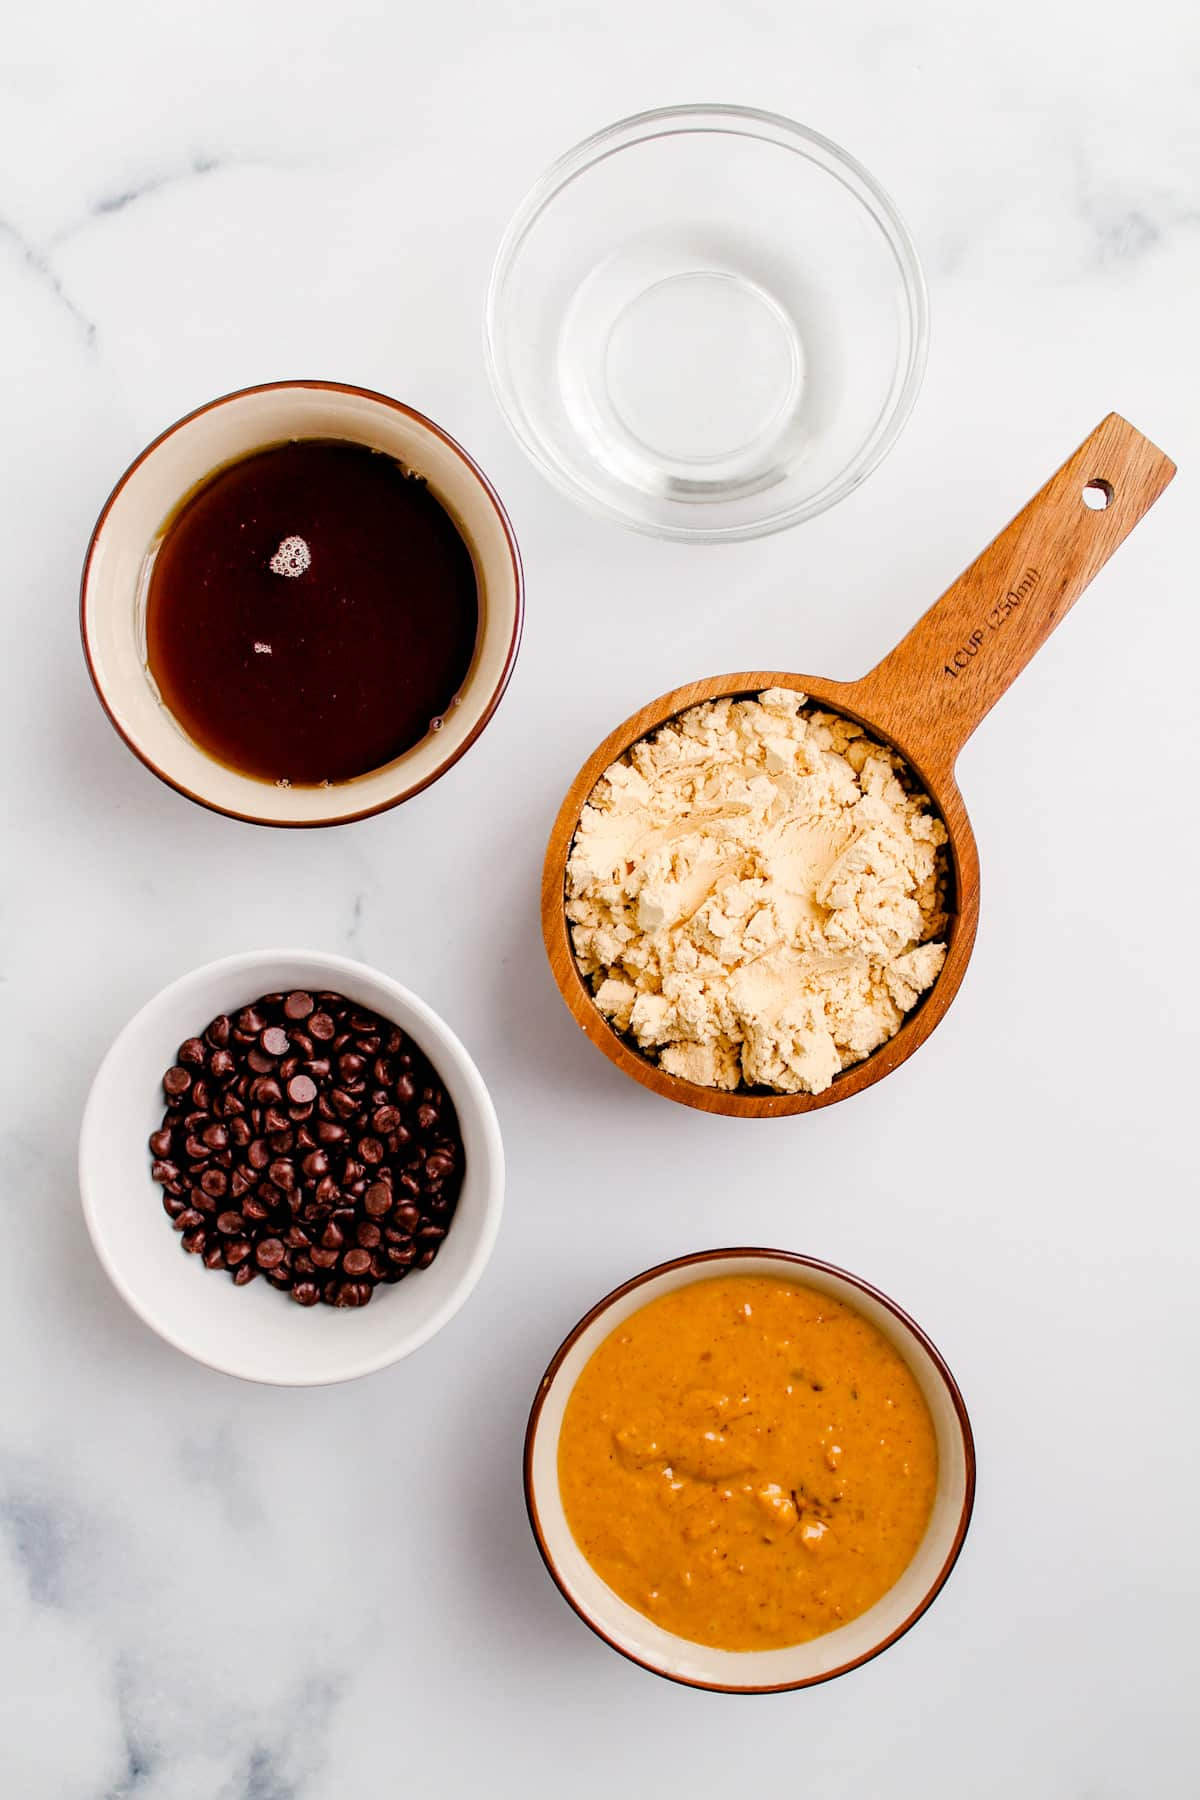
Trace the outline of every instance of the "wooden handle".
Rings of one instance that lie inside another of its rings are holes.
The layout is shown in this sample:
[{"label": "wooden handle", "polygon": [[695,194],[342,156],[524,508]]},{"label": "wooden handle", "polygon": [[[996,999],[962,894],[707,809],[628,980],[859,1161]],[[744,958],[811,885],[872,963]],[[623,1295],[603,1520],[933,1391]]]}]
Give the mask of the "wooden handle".
[{"label": "wooden handle", "polygon": [[1175,474],[1175,464],[1115,412],[1107,417],[1029,503],[931,607],[896,648],[854,688],[854,707],[912,753],[928,779],[951,773],[961,746],[1073,605],[1102,566],[1157,499]]}]

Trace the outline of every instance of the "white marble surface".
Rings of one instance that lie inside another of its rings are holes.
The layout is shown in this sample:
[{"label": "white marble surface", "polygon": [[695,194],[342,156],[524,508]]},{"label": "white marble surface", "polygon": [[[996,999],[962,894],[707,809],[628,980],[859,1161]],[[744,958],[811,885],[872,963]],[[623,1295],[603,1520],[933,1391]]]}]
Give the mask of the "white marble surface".
[{"label": "white marble surface", "polygon": [[[0,1785],[10,1800],[338,1800],[353,1796],[764,1794],[1121,1800],[1195,1793],[1197,1588],[1196,651],[1197,290],[1200,285],[1200,26],[1186,4],[799,4],[792,0],[340,4],[47,4],[10,14],[0,55],[0,552],[6,617],[3,1136],[5,1391],[0,1423]],[[642,700],[690,676],[757,663],[853,675],[878,656],[1109,407],[1122,410],[1178,459],[1179,480],[966,750],[959,769],[984,856],[984,921],[966,987],[932,1042],[888,1082],[848,1105],[780,1124],[728,1123],[673,1109],[624,1080],[579,1037],[543,966],[535,909],[541,844],[564,785],[594,741]],[[961,1378],[977,1431],[982,1477],[973,1533],[951,1585],[920,1628],[867,1670],[809,1694],[747,1702],[676,1690],[621,1662],[579,1626],[542,1573],[522,1512],[518,1447],[530,1391],[561,1334],[607,1286],[661,1256],[728,1240],[802,1247],[866,1274],[923,1320]],[[329,835],[264,833],[201,813],[158,785],[122,748],[91,697],[76,640],[76,575],[97,506],[133,452],[182,411],[236,385],[299,374],[377,385],[428,410],[475,451],[509,503],[527,559],[529,628],[510,696],[480,745],[446,780],[399,812]],[[801,117],[857,152],[895,194],[927,262],[935,321],[927,387],[886,466],[835,512],[778,539],[708,551],[644,541],[573,512],[524,461],[493,406],[481,361],[479,316],[490,254],[513,203],[546,162],[588,130],[639,107],[690,98],[744,100]],[[259,1391],[195,1367],[144,1330],[107,1285],[82,1229],[72,1161],[80,1103],[107,1040],[143,998],[195,961],[280,940],[356,952],[416,987],[460,1030],[494,1089],[511,1161],[508,1213],[494,1264],[463,1315],[411,1363],[338,1391]]]}]

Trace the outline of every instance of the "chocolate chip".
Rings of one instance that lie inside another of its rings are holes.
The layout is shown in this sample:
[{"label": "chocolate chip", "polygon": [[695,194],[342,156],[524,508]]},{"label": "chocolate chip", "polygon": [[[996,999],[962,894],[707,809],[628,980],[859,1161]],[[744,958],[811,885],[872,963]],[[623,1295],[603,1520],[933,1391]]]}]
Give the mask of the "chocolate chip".
[{"label": "chocolate chip", "polygon": [[385,1182],[374,1182],[368,1186],[363,1202],[365,1210],[372,1218],[382,1217],[388,1213],[393,1203],[393,1196],[390,1188]]},{"label": "chocolate chip", "polygon": [[358,1307],[369,1302],[376,1283],[399,1281],[414,1266],[428,1266],[453,1216],[462,1182],[462,1147],[454,1112],[432,1067],[401,1030],[332,993],[297,992],[262,996],[230,1018],[221,1014],[197,1037],[185,1039],[163,1081],[167,1112],[150,1142],[152,1176],[163,1190],[163,1207],[189,1248],[210,1268],[227,1268],[238,1286],[259,1275],[308,1306]]}]

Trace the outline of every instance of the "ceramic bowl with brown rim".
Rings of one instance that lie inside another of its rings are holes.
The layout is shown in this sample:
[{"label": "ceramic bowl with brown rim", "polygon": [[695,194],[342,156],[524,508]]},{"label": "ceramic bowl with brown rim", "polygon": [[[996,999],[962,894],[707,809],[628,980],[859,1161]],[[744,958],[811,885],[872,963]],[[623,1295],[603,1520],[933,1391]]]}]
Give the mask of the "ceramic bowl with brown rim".
[{"label": "ceramic bowl with brown rim", "polygon": [[[351,821],[395,806],[431,784],[460,758],[484,729],[504,693],[517,656],[523,619],[523,575],[514,532],[494,488],[467,452],[435,423],[406,405],[378,393],[328,381],[290,381],[245,389],[217,399],[174,424],[139,455],[119,481],[100,515],[85,560],[81,591],[81,630],[88,667],[99,698],[118,734],[151,771],[188,798],[219,812],[253,823],[283,826],[323,826]],[[191,738],[163,703],[147,667],[146,604],[150,568],[162,535],[181,503],[218,470],[266,448],[303,439],[342,440],[386,453],[419,476],[455,523],[471,555],[478,581],[480,624],[474,655],[455,705],[429,734],[386,766],[325,786],[281,785],[249,775],[218,761]]]},{"label": "ceramic bowl with brown rim", "polygon": [[[686,1255],[641,1273],[605,1297],[576,1325],[554,1356],[537,1390],[527,1429],[524,1460],[525,1495],[534,1536],[550,1574],[573,1610],[603,1641],[639,1666],[681,1684],[728,1693],[769,1693],[805,1687],[834,1678],[872,1659],[903,1636],[929,1608],[951,1573],[966,1536],[974,1500],[976,1452],[963,1398],[945,1360],[921,1328],[891,1299],[856,1276],[810,1257],[777,1250],[733,1247]],[[559,1442],[568,1398],[593,1352],[624,1319],[661,1295],[697,1280],[725,1275],[795,1278],[856,1310],[899,1352],[913,1374],[929,1408],[937,1438],[938,1478],[932,1513],[922,1541],[898,1582],[864,1613],[832,1632],[788,1648],[734,1652],[711,1647],[674,1635],[626,1603],[597,1574],[574,1539],[565,1514],[558,1481]]]}]

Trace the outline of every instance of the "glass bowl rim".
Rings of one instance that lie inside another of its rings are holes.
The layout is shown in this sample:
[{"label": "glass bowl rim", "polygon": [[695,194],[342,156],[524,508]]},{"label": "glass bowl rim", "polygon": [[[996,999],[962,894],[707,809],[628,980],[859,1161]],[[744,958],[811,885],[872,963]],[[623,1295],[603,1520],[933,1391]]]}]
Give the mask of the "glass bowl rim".
[{"label": "glass bowl rim", "polygon": [[[500,411],[529,458],[558,491],[593,514],[657,538],[688,542],[737,541],[771,535],[820,514],[848,495],[883,462],[907,422],[923,380],[929,341],[929,298],[924,273],[911,234],[891,197],[866,167],[833,140],[787,116],[764,109],[728,103],[692,103],[639,111],[600,129],[561,154],[529,188],[511,216],[492,261],[483,314],[484,353],[489,379]],[[696,526],[643,519],[591,492],[559,463],[528,420],[502,346],[506,290],[515,261],[532,228],[564,190],[597,163],[656,138],[709,132],[755,138],[806,157],[835,179],[872,215],[891,252],[907,307],[911,335],[903,381],[883,421],[836,476],[822,488],[776,514],[731,525]]]}]

